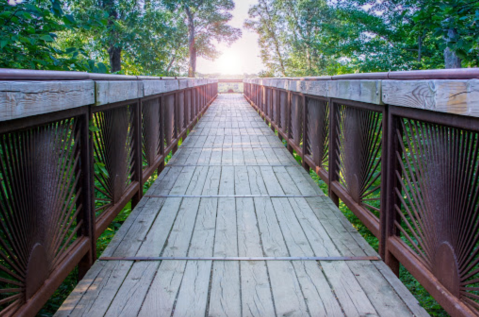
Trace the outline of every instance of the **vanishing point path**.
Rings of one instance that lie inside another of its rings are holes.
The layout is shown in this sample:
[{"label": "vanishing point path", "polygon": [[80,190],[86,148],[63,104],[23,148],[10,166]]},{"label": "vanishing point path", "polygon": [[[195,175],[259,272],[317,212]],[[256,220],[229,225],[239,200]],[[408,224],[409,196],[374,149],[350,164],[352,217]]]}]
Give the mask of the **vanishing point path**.
[{"label": "vanishing point path", "polygon": [[[60,316],[394,316],[427,315],[407,289],[382,261],[374,259],[378,256],[285,148],[282,143],[241,95],[219,95],[123,225],[102,256],[118,259],[98,260],[55,315]],[[164,259],[132,261],[131,257],[168,257]],[[229,261],[211,261],[210,257],[228,257]],[[247,261],[244,257],[255,257],[254,261]],[[300,261],[296,257],[309,257]],[[323,257],[319,261],[310,257]]]}]

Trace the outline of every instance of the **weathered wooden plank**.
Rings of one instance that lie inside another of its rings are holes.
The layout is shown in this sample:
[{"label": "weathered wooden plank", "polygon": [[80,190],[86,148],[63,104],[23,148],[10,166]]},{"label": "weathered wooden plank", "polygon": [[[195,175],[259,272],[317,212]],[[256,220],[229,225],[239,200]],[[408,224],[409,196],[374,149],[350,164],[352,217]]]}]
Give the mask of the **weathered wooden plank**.
[{"label": "weathered wooden plank", "polygon": [[79,81],[24,81],[20,82],[12,81],[0,81],[0,122],[20,118],[44,114],[90,105],[95,103],[95,93],[94,82],[89,80],[81,80]]},{"label": "weathered wooden plank", "polygon": [[[112,256],[121,246],[121,250],[132,250],[131,252],[125,251],[117,251],[121,253],[125,252],[128,254],[138,249],[141,241],[138,241],[134,235],[140,231],[140,229],[145,235],[150,223],[144,223],[145,219],[155,217],[155,207],[159,211],[165,199],[157,199],[148,206],[158,206],[147,209],[147,212],[143,212],[149,201],[149,198],[143,198],[120,228],[102,255],[103,256]],[[182,169],[183,168],[171,168],[167,167],[150,188],[147,193],[149,195],[164,195],[168,194],[176,181],[178,176]]]},{"label": "weathered wooden plank", "polygon": [[326,197],[322,191],[317,184],[316,184],[308,173],[298,165],[299,166],[285,167],[285,168],[300,191],[302,195],[318,195]]},{"label": "weathered wooden plank", "polygon": [[330,87],[329,97],[351,100],[374,104],[382,105],[381,94],[382,80],[334,80],[330,83]]},{"label": "weathered wooden plank", "polygon": [[[243,315],[252,316],[276,316],[266,264],[265,262],[252,262],[244,262],[240,263],[241,271],[241,289],[242,307]],[[252,199],[236,199],[237,206],[236,211],[238,219],[238,236],[239,256],[245,257],[248,256],[254,257],[259,256],[263,256],[263,252],[259,235],[253,201]],[[242,179],[238,184],[249,189],[248,180]]]},{"label": "weathered wooden plank", "polygon": [[233,150],[234,149],[225,147],[225,148],[222,149],[222,159],[221,164],[224,166],[229,165],[233,165]]},{"label": "weathered wooden plank", "polygon": [[189,185],[187,185],[186,195],[201,195],[202,192],[205,186],[205,183],[207,179],[208,172],[209,170],[207,166],[199,166],[201,167],[196,167],[196,168],[193,174]]},{"label": "weathered wooden plank", "polygon": [[219,189],[221,177],[221,171],[222,173],[221,167],[220,167],[212,166],[214,167],[209,167],[207,176],[204,187],[202,193],[204,195],[216,195],[219,193]]},{"label": "weathered wooden plank", "polygon": [[[137,245],[137,244],[141,245],[135,255],[138,256],[159,256],[162,252],[170,230],[174,222],[181,204],[181,198],[169,198],[167,199],[162,199],[165,201],[158,215],[147,232],[142,234],[132,235],[126,238],[130,238],[131,244]],[[131,256],[126,252],[120,256]],[[137,223],[144,223],[141,220]],[[118,256],[116,252],[114,256]]]},{"label": "weathered wooden plank", "polygon": [[[212,265],[212,261],[188,261],[181,286],[178,296],[174,315],[181,316],[196,316],[200,312],[206,311],[211,270]],[[192,257],[213,256],[213,247],[215,232],[215,225],[217,206],[217,199],[209,198],[202,198],[197,216],[196,223],[188,255]]]},{"label": "weathered wooden plank", "polygon": [[221,172],[221,177],[219,193],[221,195],[234,195],[235,191],[235,179],[234,181],[235,176],[234,172],[235,168],[232,166],[223,166]]},{"label": "weathered wooden plank", "polygon": [[[94,271],[100,267],[101,270],[89,286],[87,291],[83,295],[81,299],[72,311],[64,310],[63,305],[62,307],[55,316],[104,316],[108,309],[116,294],[126,277],[132,266],[132,262],[113,261],[109,262],[98,262],[94,264],[95,269],[92,268],[89,272]],[[80,290],[76,288],[72,294],[74,294]]]},{"label": "weathered wooden plank", "polygon": [[407,305],[402,301],[393,288],[380,272],[376,268],[373,262],[368,261],[346,263],[349,267],[376,310],[379,316],[413,316]]},{"label": "weathered wooden plank", "polygon": [[[176,297],[183,277],[186,265],[186,261],[164,261],[160,265],[143,302],[139,316],[171,316],[174,309]],[[200,198],[190,198],[188,199],[183,199],[178,215],[167,241],[167,243],[162,256],[185,256],[187,253],[199,205]]]},{"label": "weathered wooden plank", "polygon": [[298,91],[306,94],[318,96],[328,97],[330,93],[332,81],[328,80],[309,80],[307,81],[301,81],[299,84],[299,89]]},{"label": "weathered wooden plank", "polygon": [[479,117],[479,80],[473,79],[471,80],[415,80],[411,81],[391,80],[384,80],[382,96],[383,102],[387,104],[398,106],[450,113],[471,116]]},{"label": "weathered wooden plank", "polygon": [[[275,306],[276,308],[276,314],[281,316],[288,315],[308,315],[307,308],[302,290],[295,273],[294,268],[291,262],[286,262],[272,261],[267,263]],[[290,256],[283,239],[283,235],[276,219],[276,215],[270,199],[264,198],[255,198],[254,200],[258,223],[259,228],[262,233],[261,238],[265,256]]]},{"label": "weathered wooden plank", "polygon": [[304,198],[291,198],[289,201],[291,207],[307,238],[315,255],[320,256],[339,256],[341,255],[331,238],[326,231],[323,226],[314,213],[310,206]]},{"label": "weathered wooden plank", "polygon": [[174,91],[180,89],[179,84],[179,80],[171,79],[164,79],[160,80],[142,80],[142,84],[144,92],[143,96],[148,96],[158,94]]},{"label": "weathered wooden plank", "polygon": [[260,168],[261,167],[255,166],[248,166],[247,168],[250,187],[251,192],[260,195],[266,195],[268,194]]},{"label": "weathered wooden plank", "polygon": [[106,317],[125,316],[133,316],[137,315],[143,301],[159,265],[157,262],[138,262],[133,264],[133,265],[127,276],[121,285],[105,315]]},{"label": "weathered wooden plank", "polygon": [[282,187],[281,186],[276,178],[276,176],[272,167],[268,166],[261,166],[260,169],[263,180],[266,187],[269,195],[283,195],[285,194]]},{"label": "weathered wooden plank", "polygon": [[286,170],[285,167],[279,166],[274,166],[273,168],[273,172],[285,195],[301,195],[301,193]]},{"label": "weathered wooden plank", "polygon": [[95,81],[95,105],[99,106],[100,105],[108,104],[123,101],[132,100],[143,97],[142,85],[141,81]]},{"label": "weathered wooden plank", "polygon": [[401,299],[408,307],[411,311],[414,316],[421,317],[425,317],[430,315],[420,305],[417,300],[410,292],[406,287],[396,276],[383,261],[374,262],[374,264],[380,273],[381,272],[384,277],[388,282],[394,289],[397,294]]},{"label": "weathered wooden plank", "polygon": [[[209,308],[209,316],[239,316],[241,311],[240,275],[239,262],[220,262],[214,262],[213,269],[213,275],[211,285]],[[225,198],[220,198],[218,206],[215,240],[214,256],[238,256],[237,237],[237,225],[236,216],[235,199]]]}]

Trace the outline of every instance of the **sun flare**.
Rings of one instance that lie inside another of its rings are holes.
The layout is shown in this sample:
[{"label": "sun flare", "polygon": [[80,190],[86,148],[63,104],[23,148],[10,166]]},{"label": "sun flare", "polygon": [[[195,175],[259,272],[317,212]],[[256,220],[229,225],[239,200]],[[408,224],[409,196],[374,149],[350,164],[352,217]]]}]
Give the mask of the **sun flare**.
[{"label": "sun flare", "polygon": [[240,74],[242,73],[241,66],[241,62],[240,58],[236,54],[228,52],[227,53],[223,53],[219,59],[218,58],[218,63],[220,67],[220,72],[223,74]]}]

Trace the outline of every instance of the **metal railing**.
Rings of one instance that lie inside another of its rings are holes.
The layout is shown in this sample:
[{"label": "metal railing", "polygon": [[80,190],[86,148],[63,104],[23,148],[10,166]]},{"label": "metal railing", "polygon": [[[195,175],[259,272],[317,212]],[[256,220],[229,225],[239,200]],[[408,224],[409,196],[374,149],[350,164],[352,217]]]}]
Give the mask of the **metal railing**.
[{"label": "metal railing", "polygon": [[479,73],[477,69],[397,72],[312,78],[270,78],[245,80],[245,97],[286,144],[289,150],[300,156],[305,169],[313,169],[327,185],[330,198],[338,205],[340,199],[379,240],[379,253],[393,271],[399,275],[399,264],[403,265],[452,316],[470,316],[479,314],[479,93]]},{"label": "metal railing", "polygon": [[81,278],[95,261],[97,239],[130,200],[133,208],[139,201],[143,193],[143,184],[157,171],[162,172],[167,154],[177,151],[179,140],[184,139],[217,95],[217,80],[102,75],[68,72],[4,70],[0,71],[0,315],[34,316],[73,269],[78,266]]}]

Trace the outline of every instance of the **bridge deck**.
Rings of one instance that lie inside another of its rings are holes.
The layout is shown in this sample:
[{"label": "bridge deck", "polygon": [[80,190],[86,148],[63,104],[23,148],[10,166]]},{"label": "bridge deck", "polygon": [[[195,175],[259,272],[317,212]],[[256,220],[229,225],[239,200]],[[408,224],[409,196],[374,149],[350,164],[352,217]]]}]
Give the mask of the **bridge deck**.
[{"label": "bridge deck", "polygon": [[[143,256],[186,257],[218,257],[373,256],[377,255],[293,158],[274,134],[240,95],[220,95],[212,105],[116,235],[102,256],[121,257]],[[57,316],[341,316],[363,316],[368,315],[391,316],[426,315],[415,299],[385,265],[382,261],[221,261],[173,260],[146,262],[120,261],[98,261],[58,311]]]}]

